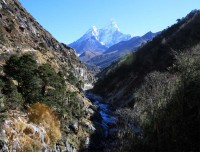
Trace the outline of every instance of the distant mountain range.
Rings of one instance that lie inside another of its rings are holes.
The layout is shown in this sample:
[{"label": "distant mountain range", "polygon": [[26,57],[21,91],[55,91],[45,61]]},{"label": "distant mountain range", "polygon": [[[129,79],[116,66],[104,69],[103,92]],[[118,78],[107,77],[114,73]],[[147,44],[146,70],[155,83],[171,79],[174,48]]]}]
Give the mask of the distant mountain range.
[{"label": "distant mountain range", "polygon": [[111,21],[108,25],[101,29],[96,29],[98,28],[94,26],[87,31],[81,38],[74,42],[68,45],[74,48],[76,50],[77,54],[81,54],[85,52],[86,51],[103,52],[109,48],[111,46],[121,41],[125,41],[130,39],[131,37],[131,35],[123,34],[118,27],[116,22],[115,21]]},{"label": "distant mountain range", "polygon": [[120,30],[116,22],[115,21],[111,21],[108,25],[101,29],[96,29],[98,28],[94,26],[87,31],[81,38],[74,42],[68,45],[75,49],[77,54],[78,54],[80,59],[88,65],[99,66],[97,67],[103,68],[108,66],[114,61],[118,60],[119,58],[136,49],[150,40],[151,40],[159,33],[155,33],[149,32],[142,36],[136,36],[131,38],[131,35],[127,34],[123,34]]},{"label": "distant mountain range", "polygon": [[149,41],[153,39],[154,37],[160,33],[160,32],[155,33],[149,32],[144,35],[140,37],[141,36],[138,36],[134,37],[127,41],[122,41],[114,45],[109,48],[102,54],[95,56],[89,60],[88,59],[87,64],[93,64],[102,68],[104,68],[108,66],[113,62],[119,59],[125,55],[137,49],[141,46],[145,44]]}]

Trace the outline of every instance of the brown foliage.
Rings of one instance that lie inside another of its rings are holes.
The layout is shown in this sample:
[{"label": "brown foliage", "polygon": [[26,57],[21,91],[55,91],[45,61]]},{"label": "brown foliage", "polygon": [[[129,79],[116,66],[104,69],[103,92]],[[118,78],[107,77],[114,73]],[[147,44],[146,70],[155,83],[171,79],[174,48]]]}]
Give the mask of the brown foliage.
[{"label": "brown foliage", "polygon": [[57,117],[55,113],[51,108],[44,104],[40,103],[36,103],[32,105],[31,106],[28,110],[29,112],[29,120],[34,123],[40,125],[45,128],[46,131],[48,136],[49,136],[50,141],[50,145],[53,146],[54,146],[59,139],[61,139],[60,122]]}]

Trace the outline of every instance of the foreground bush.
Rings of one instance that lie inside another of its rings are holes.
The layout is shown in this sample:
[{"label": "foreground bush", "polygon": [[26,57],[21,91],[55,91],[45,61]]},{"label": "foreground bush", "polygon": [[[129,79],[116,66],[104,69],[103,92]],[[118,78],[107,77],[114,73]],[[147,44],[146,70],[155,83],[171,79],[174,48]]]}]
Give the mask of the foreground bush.
[{"label": "foreground bush", "polygon": [[59,139],[61,139],[60,122],[57,117],[53,110],[51,108],[44,104],[40,103],[36,103],[32,105],[31,105],[29,109],[28,108],[29,116],[29,120],[34,123],[40,125],[44,127],[46,131],[49,138],[49,142],[51,146],[54,146]]}]

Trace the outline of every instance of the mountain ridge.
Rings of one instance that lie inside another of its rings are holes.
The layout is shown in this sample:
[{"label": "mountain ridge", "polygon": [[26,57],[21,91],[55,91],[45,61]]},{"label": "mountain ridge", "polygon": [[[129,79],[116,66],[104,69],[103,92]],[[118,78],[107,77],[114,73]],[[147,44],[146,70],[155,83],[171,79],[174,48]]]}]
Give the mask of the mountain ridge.
[{"label": "mountain ridge", "polygon": [[112,45],[117,43],[123,40],[127,40],[131,38],[131,37],[132,36],[121,33],[115,21],[111,21],[111,23],[107,26],[101,29],[97,29],[96,26],[92,26],[82,37],[70,44],[68,45],[75,49],[78,54],[82,54],[85,51],[90,51],[103,52],[109,47]]},{"label": "mountain ridge", "polygon": [[142,36],[139,36],[133,37],[129,40],[125,41],[122,41],[112,46],[105,51],[104,50],[103,54],[102,54],[95,56],[87,61],[88,64],[93,64],[101,68],[105,68],[107,67],[113,62],[118,60],[129,53],[134,51],[136,50],[143,45],[149,41],[151,41],[154,37],[160,33],[161,32],[151,33],[153,32],[148,32]]}]

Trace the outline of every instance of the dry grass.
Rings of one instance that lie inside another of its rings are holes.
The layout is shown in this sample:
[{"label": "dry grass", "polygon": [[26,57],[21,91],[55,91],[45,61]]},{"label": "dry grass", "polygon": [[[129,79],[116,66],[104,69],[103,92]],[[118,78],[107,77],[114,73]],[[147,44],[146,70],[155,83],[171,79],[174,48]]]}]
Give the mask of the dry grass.
[{"label": "dry grass", "polygon": [[[19,113],[15,116],[13,115],[14,113],[10,115],[9,116],[9,120],[7,120],[2,127],[3,130],[5,130],[5,136],[7,137],[8,141],[8,146],[10,151],[13,151],[14,149],[17,151],[26,152],[31,151],[40,151],[43,146],[41,142],[40,141],[40,136],[37,137],[34,130],[33,125],[29,124],[27,124],[27,118],[22,118]],[[16,141],[19,141],[19,145],[18,146],[14,148],[13,146]]]},{"label": "dry grass", "polygon": [[44,104],[40,103],[35,103],[28,109],[29,113],[29,121],[30,121],[36,124],[40,125],[44,127],[46,131],[50,141],[50,145],[53,146],[54,146],[59,139],[61,139],[60,122],[57,117],[55,113],[51,108]]}]

